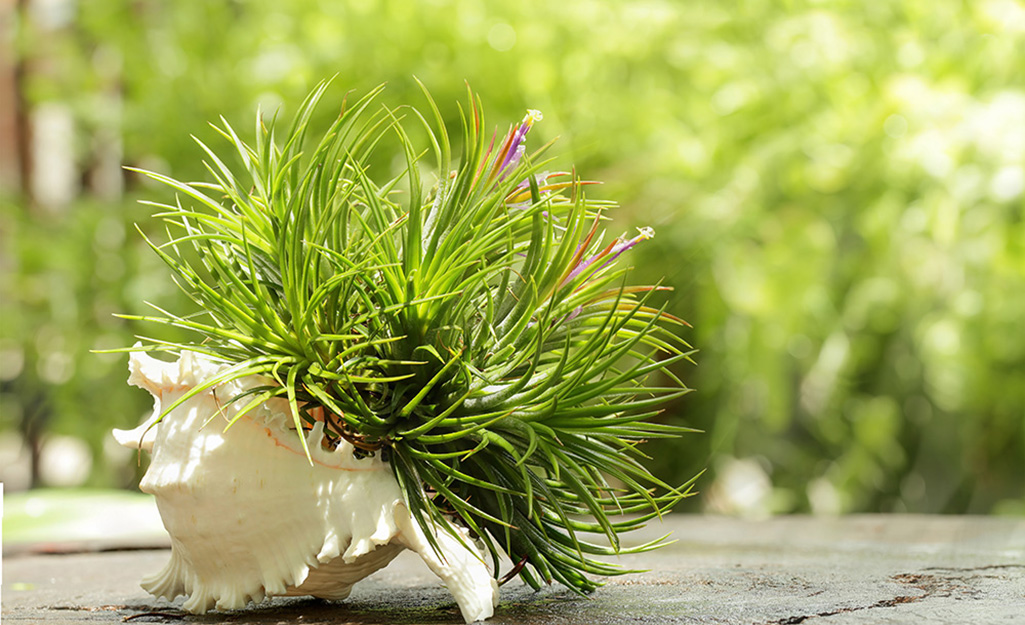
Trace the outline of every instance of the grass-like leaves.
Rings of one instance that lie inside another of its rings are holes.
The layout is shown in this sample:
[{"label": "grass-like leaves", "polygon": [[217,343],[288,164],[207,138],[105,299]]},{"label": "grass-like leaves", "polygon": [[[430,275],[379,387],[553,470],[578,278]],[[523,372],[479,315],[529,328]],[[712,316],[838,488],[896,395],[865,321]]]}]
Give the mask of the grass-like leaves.
[{"label": "grass-like leaves", "polygon": [[[175,204],[155,204],[168,227],[168,242],[151,244],[202,312],[182,317],[162,310],[146,320],[195,331],[194,343],[148,340],[140,349],[199,352],[231,365],[193,394],[238,377],[260,374],[268,383],[232,400],[241,406],[236,419],[271,397],[287,398],[298,434],[322,420],[330,442],[349,441],[360,454],[380,454],[391,463],[412,514],[433,541],[433,525],[463,524],[488,547],[498,569],[502,551],[518,564],[519,575],[534,588],[554,580],[583,593],[598,585],[588,575],[616,575],[627,571],[593,557],[654,548],[663,541],[625,548],[619,536],[667,510],[690,490],[662,483],[644,468],[637,446],[646,439],[677,436],[684,430],[650,421],[664,404],[689,390],[668,368],[691,353],[667,326],[683,323],[648,302],[658,287],[629,287],[617,259],[651,232],[603,243],[604,204],[584,197],[584,182],[569,173],[548,173],[545,148],[526,154],[524,138],[539,114],[532,112],[503,138],[485,132],[480,103],[471,92],[462,119],[463,158],[453,169],[449,134],[431,97],[426,117],[415,109],[374,106],[377,90],[343,109],[323,135],[311,137],[310,120],[328,85],[324,83],[309,96],[285,133],[258,116],[253,143],[245,143],[225,121],[217,129],[236,154],[229,159],[200,143],[212,181],[188,184],[149,171],[144,173],[176,190]],[[394,179],[377,180],[368,164],[373,152],[397,144],[405,165]],[[406,133],[409,122],[425,129],[430,146],[420,152]],[[430,153],[438,172],[425,184],[422,171]]]}]

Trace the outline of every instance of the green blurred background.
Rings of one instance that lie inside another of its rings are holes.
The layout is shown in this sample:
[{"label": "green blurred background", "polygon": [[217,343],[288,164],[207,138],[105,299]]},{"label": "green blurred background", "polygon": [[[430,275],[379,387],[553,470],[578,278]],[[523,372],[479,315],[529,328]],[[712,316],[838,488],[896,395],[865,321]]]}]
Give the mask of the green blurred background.
[{"label": "green blurred background", "polygon": [[111,316],[145,311],[144,299],[178,311],[189,307],[133,227],[156,228],[140,198],[167,201],[168,193],[121,169],[124,163],[194,180],[204,177],[200,151],[188,135],[217,142],[207,123],[223,115],[234,127],[249,130],[257,105],[289,115],[318,80],[337,74],[330,99],[388,83],[383,103],[424,103],[412,76],[427,84],[454,129],[467,81],[482,97],[489,122],[503,131],[529,108],[542,109],[546,119],[531,133],[536,145],[557,135],[561,166],[606,183],[595,193],[620,202],[613,234],[652,225],[657,236],[634,252],[637,283],[667,276],[670,310],[694,324],[683,336],[701,351],[679,374],[697,391],[675,404],[664,418],[704,430],[671,444],[649,445],[657,474],[679,482],[704,469],[699,494],[679,509],[759,516],[790,512],[836,513],[866,511],[1025,514],[1025,70],[1025,4],[1015,0],[870,2],[682,1],[320,1],[21,0],[0,3],[0,464],[7,491],[37,486],[133,487],[140,474],[134,455],[115,446],[108,429],[135,425],[151,406],[147,393],[126,386],[126,358],[89,352],[132,344],[134,334],[152,332]]}]

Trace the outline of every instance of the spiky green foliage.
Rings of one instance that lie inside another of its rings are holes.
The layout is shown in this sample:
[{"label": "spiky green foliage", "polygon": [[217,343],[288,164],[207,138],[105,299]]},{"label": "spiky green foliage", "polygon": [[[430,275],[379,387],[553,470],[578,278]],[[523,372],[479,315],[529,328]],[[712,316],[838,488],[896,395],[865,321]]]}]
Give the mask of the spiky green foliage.
[{"label": "spiky green foliage", "polygon": [[[170,241],[153,246],[202,313],[183,317],[159,309],[160,316],[138,318],[196,331],[196,342],[172,343],[148,338],[142,349],[200,352],[230,365],[223,374],[192,390],[191,395],[240,376],[263,375],[269,382],[241,398],[237,419],[268,398],[286,397],[299,434],[321,420],[331,441],[347,440],[362,454],[382,454],[391,464],[411,512],[433,542],[435,528],[463,524],[488,547],[497,568],[503,550],[532,587],[555,580],[580,592],[598,585],[586,574],[613,575],[627,571],[591,557],[654,548],[663,541],[623,548],[618,534],[638,527],[685,496],[690,485],[673,488],[643,468],[636,445],[649,438],[678,436],[682,429],[651,422],[661,405],[689,391],[668,367],[689,357],[688,347],[665,328],[681,321],[647,303],[656,287],[628,287],[617,257],[650,234],[602,243],[605,203],[587,199],[576,175],[546,173],[545,147],[527,156],[522,145],[537,113],[532,112],[501,141],[485,132],[480,103],[472,93],[462,119],[463,157],[453,172],[448,133],[429,95],[430,120],[411,108],[372,107],[377,90],[342,110],[322,137],[308,137],[311,115],[328,86],[323,83],[307,98],[285,135],[258,117],[253,145],[245,143],[225,121],[218,131],[237,153],[234,167],[201,142],[213,182],[187,183],[146,172],[178,193],[175,205],[160,205]],[[368,171],[369,156],[390,141],[401,148],[406,164],[397,177],[379,182]],[[431,149],[419,153],[404,129],[410,121],[426,130]],[[425,185],[421,158],[432,152],[439,174]],[[605,540],[583,539],[594,532]]]}]

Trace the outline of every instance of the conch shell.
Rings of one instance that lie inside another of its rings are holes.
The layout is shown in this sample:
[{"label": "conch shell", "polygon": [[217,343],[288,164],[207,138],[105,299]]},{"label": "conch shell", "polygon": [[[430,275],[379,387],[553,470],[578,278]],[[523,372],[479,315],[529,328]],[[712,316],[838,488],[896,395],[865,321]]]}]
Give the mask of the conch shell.
[{"label": "conch shell", "polygon": [[389,465],[377,457],[356,459],[352,445],[342,441],[332,450],[323,448],[323,424],[318,424],[306,435],[312,465],[294,431],[288,403],[275,397],[224,429],[246,400],[227,405],[227,400],[267,381],[253,377],[230,382],[193,397],[156,422],[163,409],[191,389],[223,371],[224,366],[189,351],[172,364],[138,353],[131,355],[129,383],[149,391],[156,398],[153,416],[133,431],[114,430],[114,436],[123,445],[152,452],[152,462],[139,487],[154,496],[172,543],[171,560],[161,572],[143,579],[142,588],[168,600],[187,594],[184,609],[199,614],[211,609],[238,609],[269,596],[287,595],[339,599],[347,597],[353,585],[389,563],[404,547],[416,551],[454,596],[467,623],[491,617],[498,600],[498,584],[480,552],[469,547],[474,541],[464,533],[460,540],[439,528],[434,533],[441,549],[438,555],[404,504],[402,493]]}]

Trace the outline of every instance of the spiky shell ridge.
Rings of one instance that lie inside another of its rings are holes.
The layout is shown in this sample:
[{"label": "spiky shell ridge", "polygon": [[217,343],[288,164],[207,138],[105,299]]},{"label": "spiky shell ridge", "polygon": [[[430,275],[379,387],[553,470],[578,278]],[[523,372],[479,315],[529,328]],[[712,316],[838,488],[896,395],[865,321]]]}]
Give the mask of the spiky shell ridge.
[{"label": "spiky shell ridge", "polygon": [[457,600],[468,623],[490,617],[498,597],[496,580],[479,555],[467,550],[468,541],[444,540],[440,555],[433,550],[409,512],[390,466],[379,458],[357,458],[347,442],[326,449],[322,423],[311,428],[305,438],[313,463],[295,437],[287,401],[268,401],[225,429],[240,407],[221,401],[267,382],[256,377],[239,378],[195,395],[165,414],[162,409],[226,368],[200,355],[185,351],[176,362],[166,363],[141,354],[132,355],[130,383],[148,390],[155,397],[154,417],[164,414],[159,424],[152,418],[135,430],[115,434],[124,445],[152,449],[152,461],[139,487],[154,496],[172,543],[171,559],[163,570],[142,580],[144,590],[169,600],[186,594],[185,609],[198,614],[211,609],[238,609],[273,595],[310,595],[331,600],[347,598],[352,585],[389,563],[404,548],[414,549],[444,581]]}]

